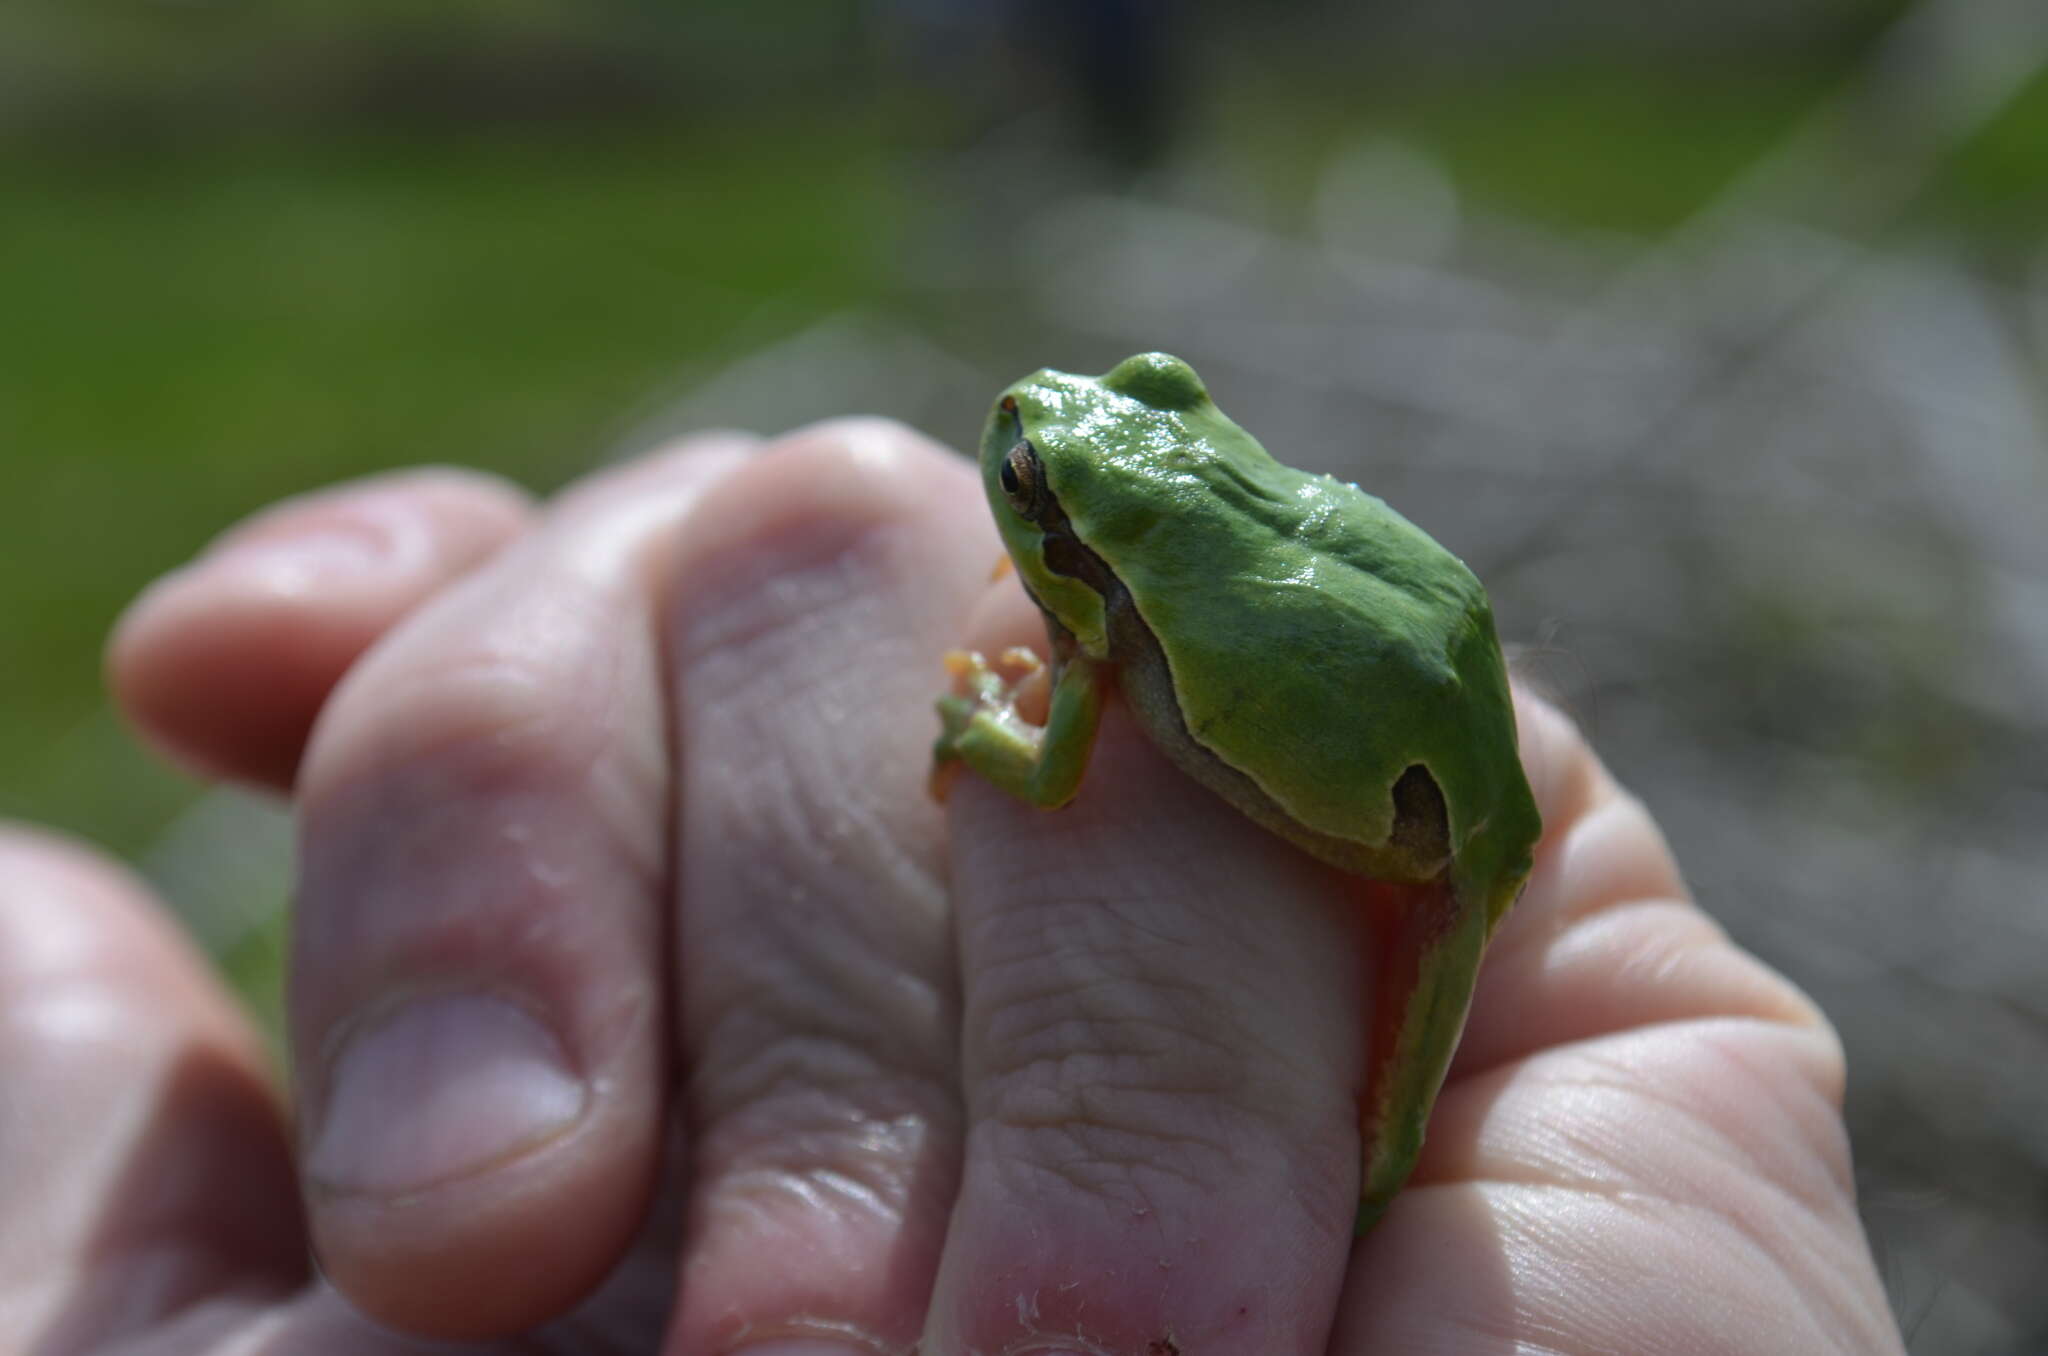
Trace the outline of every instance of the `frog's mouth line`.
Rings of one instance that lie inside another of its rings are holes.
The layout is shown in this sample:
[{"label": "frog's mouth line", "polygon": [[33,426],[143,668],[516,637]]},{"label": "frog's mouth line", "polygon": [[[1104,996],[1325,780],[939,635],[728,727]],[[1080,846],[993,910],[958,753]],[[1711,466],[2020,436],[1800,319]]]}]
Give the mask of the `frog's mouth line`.
[{"label": "frog's mouth line", "polygon": [[[1039,513],[1030,520],[1040,529],[1041,555],[1048,572],[1075,580],[1103,599],[1106,617],[1114,626],[1116,614],[1133,612],[1128,594],[1106,562],[1078,539],[1071,522],[1049,487],[1044,495]],[[1079,649],[1075,636],[1051,609],[1047,607],[1026,582],[1026,592],[1045,619],[1055,672]]]},{"label": "frog's mouth line", "polygon": [[1104,560],[1079,540],[1067,515],[1055,495],[1048,488],[1043,507],[1034,520],[1042,534],[1042,554],[1047,568],[1057,574],[1076,580],[1107,600],[1123,591],[1121,583]]}]

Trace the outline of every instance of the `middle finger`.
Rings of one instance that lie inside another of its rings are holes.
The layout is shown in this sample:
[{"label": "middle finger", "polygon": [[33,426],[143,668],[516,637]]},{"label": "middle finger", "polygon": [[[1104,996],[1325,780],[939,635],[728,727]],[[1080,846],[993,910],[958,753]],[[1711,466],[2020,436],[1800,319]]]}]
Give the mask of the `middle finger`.
[{"label": "middle finger", "polygon": [[940,814],[925,790],[939,662],[997,552],[974,475],[964,462],[898,425],[858,419],[819,426],[775,443],[714,494],[677,562],[668,638],[683,769],[680,793],[679,1038],[693,1146],[690,1217],[669,1350],[832,1353],[906,1349],[919,1331],[957,1176],[960,1127],[955,1065],[957,1013]]}]

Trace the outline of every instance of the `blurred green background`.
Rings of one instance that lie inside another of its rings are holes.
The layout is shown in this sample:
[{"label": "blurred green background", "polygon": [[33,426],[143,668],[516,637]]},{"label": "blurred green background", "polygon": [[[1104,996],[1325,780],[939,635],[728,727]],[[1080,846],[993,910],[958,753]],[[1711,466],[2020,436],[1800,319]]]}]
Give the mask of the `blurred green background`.
[{"label": "blurred green background", "polygon": [[[1198,162],[1254,221],[1298,230],[1319,164],[1346,135],[1385,130],[1433,153],[1472,200],[1567,228],[1652,234],[1672,227],[1776,142],[1869,47],[1902,6],[1834,0],[1787,21],[1766,4],[1710,21],[1587,3],[1531,49],[1486,31],[1485,7],[1437,25],[1335,5],[1285,4],[1257,23],[1227,7],[1132,7],[1171,73],[1151,78],[1141,146],[1115,110],[1093,109],[1068,47],[1096,39],[1081,12],[812,3],[633,4],[163,3],[87,6],[20,0],[0,11],[0,457],[12,505],[0,565],[7,701],[0,711],[0,812],[60,824],[127,853],[139,850],[188,790],[137,760],[103,715],[96,656],[111,619],[138,588],[243,514],[284,494],[386,467],[445,460],[492,467],[544,491],[574,475],[692,371],[854,306],[922,320],[955,297],[932,295],[912,249],[971,211],[973,143],[1006,121],[1067,115],[1058,128],[1026,127],[1073,163],[1046,169],[1050,186],[1092,172],[1125,184],[1156,164]],[[2037,81],[1960,148],[1911,218],[1998,266],[2048,213],[2048,82]],[[940,154],[967,158],[966,173],[937,193],[926,163]]]},{"label": "blurred green background", "polygon": [[[488,466],[543,492],[700,416],[779,426],[848,406],[906,414],[958,446],[995,381],[1044,362],[1087,369],[1147,345],[1229,365],[1240,307],[1085,316],[1048,277],[1074,254],[1057,231],[1011,229],[1063,204],[1159,207],[1268,261],[1296,248],[1341,263],[1386,245],[1397,268],[1543,300],[1546,317],[1592,313],[1619,289],[1651,327],[1721,332],[1653,284],[1700,236],[1727,239],[1725,204],[1761,204],[1796,243],[1817,235],[1853,260],[1733,346],[1737,375],[1792,370],[1776,341],[1876,260],[1938,261],[1947,295],[1985,299],[2020,355],[1997,399],[2038,410],[2048,241],[2048,39],[2027,6],[1866,0],[1661,7],[1616,3],[1165,4],[653,3],[158,0],[99,5],[19,0],[0,8],[0,477],[0,813],[65,828],[165,874],[201,789],[150,761],[106,710],[98,654],[111,621],[139,588],[255,507],[334,480],[425,461]],[[1930,614],[1982,597],[1987,630],[1953,634],[1889,607],[1901,590],[1867,587],[1848,626],[1823,570],[1741,579],[1758,543],[1724,534],[1703,574],[1747,595],[1662,652],[1543,572],[1583,520],[1484,517],[1482,491],[1439,484],[1430,523],[1504,589],[1503,617],[1659,811],[1713,908],[1721,859],[1810,849],[1688,810],[1713,785],[1685,753],[1728,737],[1731,710],[1775,757],[1870,692],[1850,756],[1892,809],[1851,827],[1874,839],[1974,796],[2009,817],[2042,805],[2041,733],[1980,692],[1981,669],[1927,663],[1979,647],[2038,648],[2048,622],[2003,616],[1990,573],[2041,579],[1963,522],[1929,548],[1942,573]],[[1721,882],[1732,928],[1827,1002],[1867,1078],[1851,1096],[1873,1227],[1916,1350],[2018,1353],[2048,1344],[2048,1306],[2003,1270],[2045,1261],[2046,1150],[1974,1111],[1961,1127],[1921,1115],[1927,1099],[1999,1098],[1995,1070],[1972,1094],[1916,1087],[1913,1071],[1974,1039],[1967,1020],[1888,1073],[1887,1003],[1916,984],[1968,998],[1976,981],[1829,964],[1824,945],[1743,927],[1738,885]],[[1420,208],[1359,245],[1332,238],[1333,167],[1353,148],[1391,147]],[[1994,1001],[2022,1013],[2018,1052],[2043,1048],[2038,934]],[[791,353],[872,351],[881,343],[911,359],[863,367],[774,378]],[[170,887],[279,901],[271,877],[200,869]],[[1846,911],[1913,921],[1927,896],[1881,900],[1818,885]],[[1610,485],[1616,466],[1549,469],[1533,452],[1494,471]],[[1899,535],[1881,530],[1847,573],[1867,582],[1895,561]],[[1217,286],[1198,248],[1163,286],[1177,299]],[[1797,251],[1715,255],[1754,280]],[[2020,442],[2021,503],[2041,488],[2040,443]],[[1925,398],[1968,419],[1982,398],[1951,382]],[[1689,514],[1663,482],[1625,514]],[[1958,1186],[1944,1167],[1970,1153],[2003,1173]],[[1389,467],[1431,501],[1428,466]],[[1925,464],[1960,476],[1937,430]],[[1407,409],[1401,428],[1431,430],[1450,416]],[[1273,322],[1302,326],[1310,307],[1274,302]],[[1763,503],[1779,493],[1766,475],[1741,482]]]}]

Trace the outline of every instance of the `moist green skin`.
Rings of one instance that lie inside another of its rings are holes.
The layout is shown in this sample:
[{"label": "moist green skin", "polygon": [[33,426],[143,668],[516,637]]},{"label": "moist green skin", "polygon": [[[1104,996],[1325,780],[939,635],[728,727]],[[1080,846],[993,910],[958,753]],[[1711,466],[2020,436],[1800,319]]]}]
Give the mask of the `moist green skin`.
[{"label": "moist green skin", "polygon": [[[1005,546],[1046,617],[1056,666],[1052,711],[1042,731],[1016,719],[1011,688],[975,656],[964,662],[970,695],[944,699],[938,765],[960,761],[1034,804],[1063,804],[1080,784],[1110,665],[1146,731],[1177,764],[1264,826],[1351,873],[1416,889],[1389,895],[1406,917],[1392,931],[1364,1116],[1366,1172],[1362,1226],[1404,1180],[1462,1022],[1483,944],[1526,880],[1540,821],[1519,761],[1506,676],[1485,591],[1464,564],[1382,501],[1350,485],[1282,465],[1216,407],[1191,367],[1165,354],[1139,354],[1098,379],[1044,369],[1000,394],[979,449],[985,489]],[[1038,481],[1020,502],[1012,452],[1028,441]]]}]

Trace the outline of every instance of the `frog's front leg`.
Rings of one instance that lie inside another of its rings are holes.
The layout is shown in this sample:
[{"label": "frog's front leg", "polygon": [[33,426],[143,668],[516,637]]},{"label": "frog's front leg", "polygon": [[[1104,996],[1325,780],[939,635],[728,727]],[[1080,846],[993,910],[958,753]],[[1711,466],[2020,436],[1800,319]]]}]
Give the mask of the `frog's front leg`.
[{"label": "frog's front leg", "polygon": [[1462,1032],[1488,933],[1488,912],[1482,892],[1457,889],[1447,875],[1420,884],[1368,883],[1369,902],[1379,922],[1382,958],[1364,1095],[1361,1100],[1362,1169],[1356,1229],[1361,1236],[1371,1228],[1410,1175],[1419,1156],[1430,1112]]},{"label": "frog's front leg", "polygon": [[978,653],[953,650],[944,659],[960,690],[938,701],[943,730],[935,746],[931,788],[942,799],[955,769],[963,763],[1002,790],[1035,805],[1051,808],[1072,800],[1083,777],[1099,724],[1104,684],[1103,663],[1083,655],[1068,656],[1057,668],[1045,725],[1033,724],[1016,709],[1019,696],[1042,679],[1043,665],[1031,651],[1006,651],[1000,661],[1021,672],[1015,680],[1007,680]]}]

